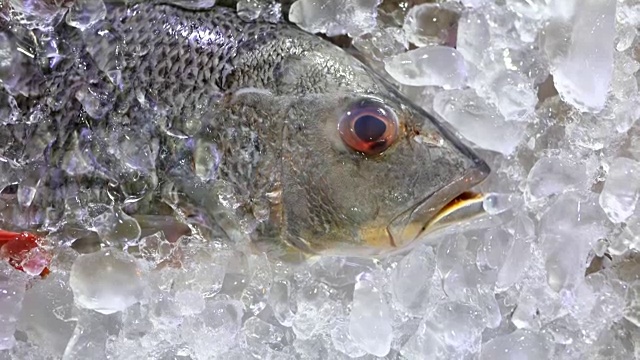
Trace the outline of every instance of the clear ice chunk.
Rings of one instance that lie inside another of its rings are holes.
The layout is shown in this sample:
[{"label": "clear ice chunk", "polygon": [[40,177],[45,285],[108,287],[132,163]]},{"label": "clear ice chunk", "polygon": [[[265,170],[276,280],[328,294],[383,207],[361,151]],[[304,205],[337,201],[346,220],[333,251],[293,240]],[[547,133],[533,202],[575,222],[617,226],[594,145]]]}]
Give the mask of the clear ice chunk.
[{"label": "clear ice chunk", "polygon": [[272,285],[269,294],[268,302],[272,309],[276,318],[283,326],[290,327],[293,322],[294,314],[292,310],[292,291],[290,282],[284,279],[274,281]]},{"label": "clear ice chunk", "polygon": [[194,153],[194,163],[196,175],[203,181],[210,181],[216,179],[221,158],[217,146],[213,143],[202,141],[198,141]]},{"label": "clear ice chunk", "polygon": [[569,191],[576,190],[580,190],[586,188],[587,180],[586,166],[582,162],[577,162],[567,157],[543,157],[538,160],[531,169],[526,180],[526,192],[534,199],[538,199],[547,197]]},{"label": "clear ice chunk", "polygon": [[274,0],[239,0],[236,5],[237,13],[239,17],[246,21],[252,21],[261,17],[270,22],[277,23],[281,18],[281,3]]},{"label": "clear ice chunk", "polygon": [[110,314],[124,310],[142,299],[144,288],[144,283],[142,278],[143,270],[132,256],[114,249],[105,249],[94,253],[79,255],[72,266],[69,282],[74,294],[75,303],[80,307],[94,310],[103,314]]},{"label": "clear ice chunk", "polygon": [[181,314],[187,316],[201,313],[205,308],[205,299],[199,292],[191,290],[187,290],[183,291],[180,291],[175,294],[175,300],[179,307]]},{"label": "clear ice chunk", "polygon": [[92,222],[92,229],[96,231],[100,237],[102,242],[111,246],[115,246],[124,245],[137,242],[141,234],[141,228],[139,224],[136,220],[119,209],[108,209],[100,215],[94,218]]},{"label": "clear ice chunk", "polygon": [[153,0],[162,4],[166,3],[171,4],[187,9],[194,10],[207,9],[212,8],[215,4],[217,0]]},{"label": "clear ice chunk", "polygon": [[289,20],[297,25],[304,30],[313,33],[324,33],[328,36],[333,36],[347,34],[351,37],[357,37],[372,30],[376,25],[377,7],[383,0],[360,0],[355,2],[347,0],[297,0],[291,5],[289,13]]},{"label": "clear ice chunk", "polygon": [[549,359],[551,348],[545,336],[541,334],[527,330],[517,330],[509,334],[502,335],[490,340],[482,346],[480,360],[499,360],[522,359]]},{"label": "clear ice chunk", "polygon": [[465,6],[471,8],[478,8],[483,6],[489,1],[487,0],[461,0],[461,3]]},{"label": "clear ice chunk", "polygon": [[627,298],[627,304],[624,310],[624,316],[628,321],[632,322],[635,326],[640,327],[640,280],[635,280],[629,287]]},{"label": "clear ice chunk", "polygon": [[59,18],[58,15],[67,10],[58,2],[52,2],[40,0],[36,1],[14,0],[7,1],[15,15],[19,14],[19,16],[15,16],[15,21],[29,28],[47,29],[54,25]]},{"label": "clear ice chunk", "polygon": [[434,110],[449,123],[464,137],[479,147],[498,152],[507,155],[512,153],[519,144],[523,138],[526,124],[506,120],[494,105],[489,103],[478,95],[474,90],[454,90],[438,93],[434,99]]},{"label": "clear ice chunk", "polygon": [[99,359],[107,359],[106,346],[107,340],[111,334],[118,332],[121,326],[118,314],[107,315],[92,311],[80,310],[77,319],[77,324],[72,336],[65,349],[62,359],[69,360],[76,360],[96,358],[96,355],[100,354]]},{"label": "clear ice chunk", "polygon": [[357,345],[351,337],[349,333],[348,324],[345,322],[340,321],[330,332],[332,343],[337,350],[345,354],[351,358],[356,358],[364,356],[368,353],[359,347]]},{"label": "clear ice chunk", "polygon": [[67,24],[80,30],[84,30],[106,17],[106,7],[103,0],[75,0],[65,18]]},{"label": "clear ice chunk", "polygon": [[385,70],[397,81],[402,84],[414,86],[440,86],[446,89],[454,89],[464,87],[468,76],[468,70],[467,65],[462,55],[454,48],[443,46],[431,46],[416,49],[401,53],[385,60]]},{"label": "clear ice chunk", "polygon": [[515,120],[526,119],[527,116],[533,113],[538,100],[533,88],[531,80],[520,73],[516,71],[509,70],[503,72],[494,79],[490,85],[493,94],[495,94],[495,102],[502,115],[508,120]]},{"label": "clear ice chunk", "polygon": [[68,283],[68,273],[54,270],[45,280],[36,282],[26,291],[23,303],[22,311],[18,325],[18,329],[25,333],[31,341],[37,342],[41,348],[45,349],[55,358],[61,357],[75,329],[73,310],[73,295]]},{"label": "clear ice chunk", "polygon": [[76,99],[81,103],[84,109],[89,116],[95,119],[101,119],[112,109],[115,100],[112,94],[111,94],[105,89],[94,86],[90,86],[86,85],[79,89],[75,94]]},{"label": "clear ice chunk", "polygon": [[357,276],[353,298],[353,303],[349,320],[349,334],[360,349],[365,351],[370,354],[381,357],[387,355],[390,351],[392,339],[392,334],[391,317],[389,307],[381,292],[375,283],[372,275],[368,273],[363,273]]},{"label": "clear ice chunk", "polygon": [[535,232],[533,221],[525,215],[519,215],[514,221],[513,227],[514,231],[514,235],[512,240],[508,246],[503,263],[498,272],[495,285],[496,290],[503,290],[508,288],[519,281],[524,275],[532,256],[532,249],[531,242],[534,238]]},{"label": "clear ice chunk", "polygon": [[415,249],[401,260],[396,268],[392,278],[392,293],[396,302],[401,308],[410,313],[416,315],[423,314],[426,304],[432,277],[435,271],[436,261],[435,255],[431,247],[421,246]]},{"label": "clear ice chunk", "polygon": [[486,50],[486,44],[489,44],[491,39],[490,26],[487,19],[482,12],[470,11],[466,11],[461,17],[458,24],[457,35],[456,48],[464,57],[468,61],[473,64],[481,64]]},{"label": "clear ice chunk", "polygon": [[509,210],[517,206],[520,202],[516,195],[514,194],[489,193],[485,195],[483,201],[483,208],[486,213],[490,215],[495,215],[500,214]]},{"label": "clear ice chunk", "polygon": [[20,264],[25,273],[34,276],[40,275],[44,270],[50,263],[51,259],[51,255],[41,248],[39,247],[35,247],[28,251],[25,256],[23,260]]},{"label": "clear ice chunk", "polygon": [[482,312],[476,306],[452,302],[445,302],[437,305],[427,316],[416,332],[409,340],[400,351],[406,358],[417,359],[454,358],[464,358],[478,351],[480,347],[481,335],[484,328]]},{"label": "clear ice chunk", "polygon": [[355,38],[353,40],[352,45],[362,53],[378,61],[383,61],[385,58],[393,56],[405,51],[408,49],[408,43],[404,33],[401,29],[393,27],[385,27],[383,28],[376,28],[371,32]]},{"label": "clear ice chunk", "polygon": [[613,160],[610,166],[608,174],[603,188],[599,198],[599,204],[612,222],[617,223],[624,222],[633,214],[640,196],[640,162],[628,158],[620,157]]},{"label": "clear ice chunk", "polygon": [[203,321],[206,326],[204,334],[208,335],[195,340],[202,348],[210,354],[213,348],[217,350],[230,348],[236,343],[237,335],[241,328],[243,314],[241,302],[232,300],[222,300],[218,301],[207,301],[205,310],[197,316]]},{"label": "clear ice chunk", "polygon": [[284,336],[282,329],[266,322],[256,317],[252,317],[244,323],[243,328],[247,344],[251,352],[258,358],[266,358],[273,348],[278,348]]},{"label": "clear ice chunk", "polygon": [[450,3],[440,4],[428,4],[420,4],[415,6],[410,9],[405,17],[403,28],[409,42],[414,44],[419,47],[445,44],[454,33],[454,29],[460,15],[454,10]]},{"label": "clear ice chunk", "polygon": [[541,20],[549,16],[551,8],[549,4],[555,1],[553,0],[506,0],[507,7],[518,14],[528,17],[535,20]]},{"label": "clear ice chunk", "polygon": [[559,196],[543,215],[540,221],[540,234],[542,250],[545,257],[545,268],[547,272],[547,280],[550,287],[556,291],[575,286],[583,280],[587,266],[586,259],[594,244],[599,238],[607,236],[607,229],[604,223],[606,217],[597,202],[596,195],[592,193],[583,198],[575,192],[569,192]]},{"label": "clear ice chunk", "polygon": [[575,13],[569,18],[553,18],[545,30],[545,42],[544,47],[550,61],[555,87],[563,100],[582,111],[599,112],[604,108],[611,83],[613,74],[616,4],[616,0],[583,0],[570,9]]},{"label": "clear ice chunk", "polygon": [[0,350],[11,349],[15,343],[14,333],[16,329],[19,314],[20,314],[27,284],[27,276],[12,268],[5,262],[0,259]]}]

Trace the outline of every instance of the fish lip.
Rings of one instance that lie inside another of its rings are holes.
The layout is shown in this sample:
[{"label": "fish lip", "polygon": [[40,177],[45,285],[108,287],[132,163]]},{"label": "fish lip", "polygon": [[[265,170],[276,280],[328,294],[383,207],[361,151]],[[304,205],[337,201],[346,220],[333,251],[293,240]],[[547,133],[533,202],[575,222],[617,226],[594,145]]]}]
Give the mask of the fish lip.
[{"label": "fish lip", "polygon": [[[484,161],[477,157],[474,165],[464,175],[431,193],[398,215],[391,220],[387,227],[387,233],[389,234],[391,247],[390,254],[409,249],[419,243],[418,239],[432,232],[433,226],[440,220],[438,216],[443,215],[443,211],[455,200],[465,193],[474,193],[476,201],[483,196],[481,193],[472,192],[470,189],[484,181],[490,175],[490,168]],[[423,217],[418,211],[422,209],[427,211]],[[416,228],[420,226],[419,231],[415,231],[411,234],[411,228]]]}]

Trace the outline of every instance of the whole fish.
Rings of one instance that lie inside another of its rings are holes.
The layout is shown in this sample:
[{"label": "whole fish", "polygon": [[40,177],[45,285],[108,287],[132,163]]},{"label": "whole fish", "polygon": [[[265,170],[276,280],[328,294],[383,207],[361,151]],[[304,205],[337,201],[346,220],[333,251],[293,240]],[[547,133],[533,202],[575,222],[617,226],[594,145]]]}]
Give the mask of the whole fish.
[{"label": "whole fish", "polygon": [[[407,248],[433,229],[479,212],[477,197],[459,197],[488,176],[489,166],[428,113],[401,95],[394,86],[341,48],[289,24],[240,20],[232,9],[222,7],[200,10],[151,3],[125,4],[108,2],[105,18],[82,30],[60,21],[49,34],[40,34],[29,55],[14,57],[12,66],[32,75],[4,85],[16,100],[13,124],[0,129],[4,159],[14,159],[17,169],[40,179],[31,207],[62,208],[64,217],[78,210],[80,198],[105,199],[135,216],[158,214],[158,201],[176,207],[191,207],[232,239],[249,239],[261,249],[283,255],[293,250],[309,254],[381,255]],[[3,32],[4,39],[16,49],[21,46],[15,29]],[[169,202],[165,191],[169,186],[181,195]]]}]

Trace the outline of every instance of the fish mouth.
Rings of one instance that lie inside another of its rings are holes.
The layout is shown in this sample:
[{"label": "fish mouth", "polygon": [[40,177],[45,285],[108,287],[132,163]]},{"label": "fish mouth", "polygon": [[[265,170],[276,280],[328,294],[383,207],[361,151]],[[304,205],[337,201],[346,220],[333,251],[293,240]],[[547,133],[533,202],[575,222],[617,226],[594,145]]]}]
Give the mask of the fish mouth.
[{"label": "fish mouth", "polygon": [[391,248],[390,253],[407,250],[419,243],[421,239],[428,235],[474,219],[486,214],[483,205],[485,194],[468,190],[481,182],[487,177],[488,173],[481,167],[472,170],[460,179],[431,194],[408,210],[395,217],[386,228]]}]

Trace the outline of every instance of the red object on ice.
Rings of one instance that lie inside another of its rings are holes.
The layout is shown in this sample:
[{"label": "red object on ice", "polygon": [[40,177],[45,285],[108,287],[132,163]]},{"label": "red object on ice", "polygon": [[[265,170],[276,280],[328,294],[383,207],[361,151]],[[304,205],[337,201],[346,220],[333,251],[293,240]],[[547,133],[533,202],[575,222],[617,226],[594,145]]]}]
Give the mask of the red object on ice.
[{"label": "red object on ice", "polygon": [[[0,260],[4,260],[8,261],[10,265],[19,270],[24,271],[22,265],[29,255],[32,250],[40,248],[38,242],[39,238],[37,235],[27,232],[23,232],[19,233],[0,230]],[[39,261],[45,261],[47,265],[51,259],[51,257],[43,251],[44,257],[40,257]],[[50,272],[46,265],[39,275],[44,278]]]}]

